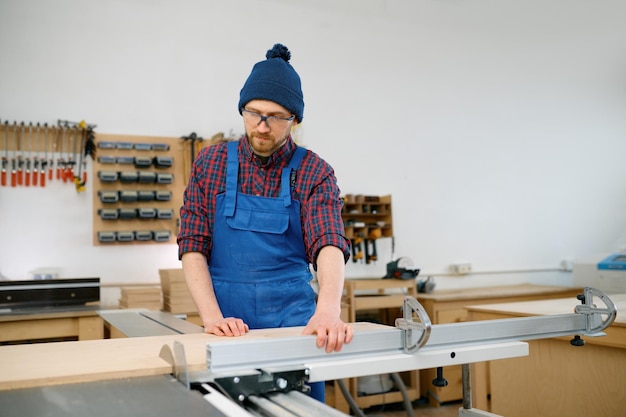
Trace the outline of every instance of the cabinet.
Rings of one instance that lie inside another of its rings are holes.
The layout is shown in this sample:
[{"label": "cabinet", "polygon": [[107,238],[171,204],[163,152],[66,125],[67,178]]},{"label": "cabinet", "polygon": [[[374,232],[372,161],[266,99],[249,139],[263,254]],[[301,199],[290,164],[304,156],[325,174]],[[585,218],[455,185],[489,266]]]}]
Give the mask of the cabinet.
[{"label": "cabinet", "polygon": [[[582,288],[577,288],[524,284],[518,285],[476,288],[457,290],[437,291],[427,294],[419,294],[417,298],[426,311],[433,324],[442,324],[468,321],[470,316],[466,306],[510,302],[573,297],[583,292]],[[436,387],[432,385],[432,381],[436,376],[436,369],[420,370],[420,383],[422,396],[428,397],[430,403],[434,405],[462,399],[462,377],[461,366],[444,367],[443,374],[449,384],[445,387]]]},{"label": "cabinet", "polygon": [[[535,416],[589,416],[622,417],[626,408],[626,397],[623,390],[626,385],[626,320],[619,312],[626,310],[626,294],[609,294],[619,313],[614,322],[604,330],[605,337],[583,337],[585,347],[574,347],[570,345],[571,336],[528,341],[531,355],[482,363],[482,373],[473,371],[472,383],[475,407],[508,417]],[[556,300],[468,306],[472,320],[490,320],[561,314],[571,314],[575,305],[580,303],[569,297]]]},{"label": "cabinet", "polygon": [[5,344],[30,343],[37,341],[80,340],[95,340],[104,338],[104,324],[102,319],[98,314],[97,306],[92,309],[75,309],[69,308],[65,311],[61,309],[55,311],[43,309],[29,314],[18,312],[14,314],[0,314],[0,345]]}]

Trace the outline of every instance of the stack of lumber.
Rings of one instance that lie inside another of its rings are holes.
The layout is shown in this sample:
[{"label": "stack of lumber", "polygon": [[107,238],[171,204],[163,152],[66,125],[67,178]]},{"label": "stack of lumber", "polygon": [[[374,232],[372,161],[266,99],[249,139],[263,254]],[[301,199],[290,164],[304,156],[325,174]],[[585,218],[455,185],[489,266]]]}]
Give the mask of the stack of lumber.
[{"label": "stack of lumber", "polygon": [[160,269],[159,272],[163,297],[163,310],[175,314],[193,314],[197,313],[197,308],[188,289],[183,273],[182,269]]},{"label": "stack of lumber", "polygon": [[162,296],[160,287],[154,286],[156,287],[121,287],[121,297],[119,301],[119,308],[123,309],[132,308],[144,308],[157,311],[160,311],[162,307]]}]

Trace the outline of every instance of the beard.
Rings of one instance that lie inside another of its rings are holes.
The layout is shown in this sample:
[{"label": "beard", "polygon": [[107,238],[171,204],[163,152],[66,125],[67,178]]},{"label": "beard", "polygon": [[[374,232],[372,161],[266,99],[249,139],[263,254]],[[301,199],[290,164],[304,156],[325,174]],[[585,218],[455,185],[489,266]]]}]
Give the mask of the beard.
[{"label": "beard", "polygon": [[262,156],[269,156],[285,144],[289,135],[289,131],[283,136],[276,136],[270,133],[263,134],[256,131],[247,132],[248,141],[255,154]]}]

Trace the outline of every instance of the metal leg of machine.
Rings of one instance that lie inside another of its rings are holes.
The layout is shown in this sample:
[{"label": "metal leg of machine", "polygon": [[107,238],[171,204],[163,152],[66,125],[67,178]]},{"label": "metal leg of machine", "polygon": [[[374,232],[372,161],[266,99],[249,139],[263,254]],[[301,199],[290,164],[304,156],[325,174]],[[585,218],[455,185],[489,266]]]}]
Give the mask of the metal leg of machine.
[{"label": "metal leg of machine", "polygon": [[471,373],[469,364],[462,364],[462,374],[463,396],[463,407],[459,409],[459,417],[502,417],[502,416],[485,411],[472,408],[471,381]]}]

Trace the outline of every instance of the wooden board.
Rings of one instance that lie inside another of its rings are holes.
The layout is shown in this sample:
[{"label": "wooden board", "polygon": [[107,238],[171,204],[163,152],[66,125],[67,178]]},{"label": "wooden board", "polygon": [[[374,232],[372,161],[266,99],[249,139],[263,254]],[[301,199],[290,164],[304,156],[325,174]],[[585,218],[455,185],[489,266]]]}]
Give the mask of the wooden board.
[{"label": "wooden board", "polygon": [[153,287],[121,287],[121,296],[119,300],[119,307],[124,309],[131,308],[145,308],[158,311],[162,309],[162,294],[160,286]]},{"label": "wooden board", "polygon": [[159,269],[159,273],[163,297],[163,309],[174,314],[197,314],[198,310],[193,299],[185,280],[184,274],[182,268],[176,269]]},{"label": "wooden board", "polygon": [[[0,346],[0,390],[4,390],[51,385],[173,373],[170,364],[158,356],[164,345],[172,346],[175,340],[184,345],[189,371],[200,371],[206,369],[206,344],[233,340],[232,338],[203,334],[186,334],[181,335],[95,340],[91,341],[5,346]],[[254,330],[237,340],[260,339],[297,336],[301,334],[303,327]],[[355,332],[366,332],[389,327],[370,323],[353,323]]]}]

